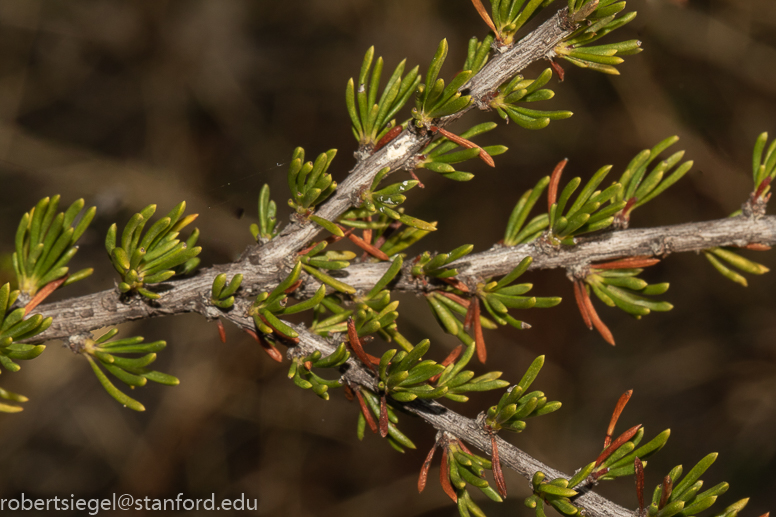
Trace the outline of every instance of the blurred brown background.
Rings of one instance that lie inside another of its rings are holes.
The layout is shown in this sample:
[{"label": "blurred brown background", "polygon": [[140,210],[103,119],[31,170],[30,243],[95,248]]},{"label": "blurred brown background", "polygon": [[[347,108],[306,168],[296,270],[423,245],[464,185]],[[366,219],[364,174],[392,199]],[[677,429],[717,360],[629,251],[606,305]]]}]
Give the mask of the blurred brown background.
[{"label": "blurred brown background", "polygon": [[[199,217],[204,265],[232,260],[248,245],[259,188],[268,182],[286,220],[285,163],[297,144],[316,154],[333,147],[341,151],[331,171],[341,180],[353,163],[354,145],[343,100],[346,79],[357,74],[364,51],[373,43],[390,71],[401,58],[426,67],[441,37],[448,37],[451,50],[445,70],[449,77],[463,60],[467,38],[487,31],[468,1],[305,0],[298,2],[231,0],[78,1],[4,0],[0,3],[0,222],[0,252],[7,263],[19,217],[43,196],[59,193],[67,203],[82,196],[99,211],[73,266],[97,268],[93,278],[65,290],[67,296],[112,287],[115,277],[101,245],[107,227],[154,201],[165,212],[182,198]],[[326,403],[285,379],[286,366],[274,363],[247,338],[230,328],[228,344],[218,342],[215,326],[191,315],[122,326],[122,335],[167,340],[170,346],[158,358],[159,369],[180,377],[180,387],[148,386],[131,393],[148,407],[142,415],[123,409],[101,389],[85,361],[56,344],[17,374],[2,374],[2,387],[30,396],[24,413],[0,417],[0,498],[20,495],[94,497],[126,492],[136,496],[239,497],[258,498],[260,516],[450,516],[458,514],[434,481],[422,496],[414,490],[418,470],[435,433],[406,415],[400,423],[420,447],[402,456],[371,434],[361,443],[355,439],[356,406],[337,393]],[[574,305],[570,284],[561,270],[529,275],[538,295],[563,295],[562,306],[521,316],[535,326],[530,331],[489,333],[490,364],[515,383],[535,356],[546,353],[548,362],[536,386],[564,404],[561,411],[533,422],[510,441],[552,465],[570,473],[596,456],[614,403],[625,389],[635,389],[620,426],[644,423],[650,436],[669,426],[674,432],[665,450],[648,463],[647,484],[653,488],[674,464],[692,465],[709,451],[720,451],[720,459],[705,477],[708,487],[726,479],[732,485],[716,511],[742,497],[754,496],[744,515],[758,516],[776,504],[776,365],[774,275],[751,279],[747,290],[724,279],[700,256],[674,256],[644,275],[652,282],[669,281],[675,310],[636,321],[614,309],[599,308],[619,342],[614,349],[584,327]],[[617,78],[568,67],[565,83],[550,83],[557,95],[547,106],[572,110],[576,116],[537,132],[503,126],[482,140],[511,147],[492,170],[472,162],[476,178],[466,185],[423,175],[427,189],[413,191],[407,208],[413,215],[439,221],[441,229],[417,249],[446,250],[467,242],[482,250],[501,238],[508,214],[519,195],[563,157],[571,158],[566,173],[585,177],[610,162],[618,175],[635,153],[674,133],[696,166],[685,180],[636,214],[633,227],[722,218],[743,203],[751,186],[751,148],[759,131],[776,132],[776,6],[773,0],[630,1],[640,16],[613,39],[641,38],[646,52],[626,59]],[[454,343],[432,324],[423,302],[404,295],[401,327],[415,340],[431,336],[439,360]],[[512,496],[504,505],[482,503],[489,516],[525,514],[526,481],[507,473]],[[631,478],[607,485],[601,490],[629,508],[637,504]],[[499,399],[494,392],[454,408],[471,416]],[[464,121],[495,120],[494,114],[477,114]],[[773,252],[753,257],[774,267]],[[541,62],[527,72],[530,78],[547,66]]]}]

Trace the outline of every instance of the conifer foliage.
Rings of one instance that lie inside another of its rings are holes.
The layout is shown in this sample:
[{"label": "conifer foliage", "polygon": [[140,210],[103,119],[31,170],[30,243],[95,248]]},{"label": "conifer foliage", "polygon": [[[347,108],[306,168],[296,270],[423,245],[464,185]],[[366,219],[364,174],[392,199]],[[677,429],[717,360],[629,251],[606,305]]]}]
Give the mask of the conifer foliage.
[{"label": "conifer foliage", "polygon": [[[455,75],[444,72],[450,49],[444,38],[430,55],[428,67],[389,63],[390,77],[383,83],[384,60],[370,46],[353,79],[345,80],[345,106],[356,142],[356,166],[349,178],[335,148],[312,156],[300,146],[290,152],[287,176],[289,192],[275,195],[293,210],[291,225],[282,226],[268,185],[258,192],[258,222],[248,228],[255,242],[240,262],[200,269],[199,230],[181,235],[198,215],[185,215],[185,201],[152,223],[157,205],[147,205],[121,227],[114,222],[104,239],[108,260],[120,277],[107,295],[119,307],[99,321],[99,315],[67,335],[71,351],[85,357],[102,388],[125,408],[142,412],[146,407],[113,384],[116,379],[131,390],[152,382],[175,387],[179,379],[150,368],[167,342],[136,337],[114,339],[119,330],[100,328],[131,319],[195,311],[217,322],[224,341],[223,319],[249,333],[272,359],[283,363],[282,349],[287,349],[289,381],[325,401],[338,392],[353,400],[354,436],[362,440],[368,428],[400,453],[417,446],[403,424],[408,413],[420,415],[438,428],[435,442],[420,470],[418,489],[423,492],[436,449],[440,451],[440,485],[463,517],[484,515],[481,496],[505,505],[509,491],[503,475],[514,450],[498,437],[500,432],[521,433],[530,422],[560,410],[563,405],[538,389],[545,356],[536,357],[517,382],[488,367],[487,334],[506,325],[528,332],[534,309],[551,310],[572,292],[584,324],[613,346],[616,341],[592,301],[623,311],[635,318],[671,310],[667,282],[650,283],[640,275],[662,257],[626,253],[564,265],[572,284],[566,293],[549,293],[531,283],[531,270],[547,266],[547,257],[574,256],[582,247],[612,239],[629,227],[636,209],[660,195],[693,169],[681,151],[663,155],[679,138],[672,136],[637,154],[618,177],[609,165],[590,168],[564,160],[520,197],[505,224],[504,238],[489,251],[477,251],[465,242],[445,253],[422,248],[422,239],[445,223],[422,220],[405,212],[406,198],[440,178],[459,182],[475,180],[475,175],[462,169],[478,159],[498,170],[494,157],[509,151],[505,146],[477,144],[487,132],[538,130],[573,116],[569,110],[536,109],[556,94],[547,87],[553,78],[564,79],[560,61],[615,76],[624,57],[642,52],[641,41],[617,41],[616,30],[637,16],[620,0],[569,0],[539,29],[545,49],[523,48],[528,21],[547,12],[553,0],[490,0],[490,8],[471,0],[484,23],[482,38],[472,38]],[[690,517],[713,506],[717,517],[735,517],[748,500],[714,505],[729,488],[725,482],[703,491],[701,477],[717,458],[710,453],[684,475],[681,465],[671,470],[650,497],[644,494],[644,470],[669,439],[669,430],[650,436],[639,423],[616,435],[614,429],[632,393],[626,392],[616,404],[600,451],[589,450],[589,461],[570,476],[555,475],[549,468],[530,472],[530,495],[522,503],[541,517],[551,508],[563,516],[596,515],[588,504],[597,483],[633,476],[640,514],[652,517]],[[96,214],[79,199],[59,214],[59,195],[43,199],[20,219],[13,257],[16,290],[9,283],[0,287],[0,365],[11,372],[21,369],[15,360],[32,360],[43,352],[47,331],[56,321],[40,304],[47,295],[91,274],[91,267],[71,274],[68,264],[77,252],[77,242]],[[752,196],[732,217],[742,221],[764,216],[776,167],[776,144],[764,133],[754,142]],[[413,344],[403,333],[398,291],[421,295],[432,318],[457,346],[448,353],[427,338]],[[725,277],[746,286],[745,274],[760,275],[768,269],[739,254],[732,237],[729,244],[697,249]],[[529,51],[553,65],[532,78],[510,63],[512,54]],[[492,402],[476,420],[467,420],[439,404],[464,405],[473,414],[471,394],[484,392]],[[492,112],[492,119],[453,134],[446,126],[474,108]],[[27,397],[0,389],[0,412],[19,412]],[[469,425],[468,432],[447,428],[432,416],[444,413]],[[506,258],[496,267],[476,269],[495,252]],[[768,249],[754,237],[745,245],[753,250]],[[390,177],[403,168],[412,179]],[[565,181],[566,167],[581,175]]]}]

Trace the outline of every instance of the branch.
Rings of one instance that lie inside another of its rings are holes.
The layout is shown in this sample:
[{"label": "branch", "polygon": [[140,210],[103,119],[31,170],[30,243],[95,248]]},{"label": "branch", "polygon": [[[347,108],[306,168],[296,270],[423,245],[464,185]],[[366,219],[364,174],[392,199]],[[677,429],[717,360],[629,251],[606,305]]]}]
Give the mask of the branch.
[{"label": "branch", "polygon": [[[49,330],[29,341],[34,343],[80,335],[95,329],[128,321],[195,311],[209,319],[222,317],[245,329],[254,329],[254,322],[247,314],[250,298],[277,285],[295,260],[296,253],[321,231],[321,227],[301,219],[285,227],[280,235],[264,245],[249,248],[238,262],[200,270],[194,277],[166,282],[167,291],[155,303],[138,297],[122,298],[115,289],[41,306],[35,312],[55,318]],[[584,266],[592,262],[633,255],[664,255],[674,252],[695,251],[718,246],[741,246],[752,242],[776,244],[776,216],[757,219],[737,218],[668,227],[614,232],[581,239],[577,246],[558,249],[538,240],[533,243],[512,248],[500,247],[468,257],[458,263],[461,277],[478,278],[507,273],[528,254],[535,259],[531,269]],[[467,109],[435,122],[436,127],[447,126],[470,109],[487,107],[481,100],[534,61],[551,57],[555,46],[575,30],[564,8],[505,53],[495,56],[463,89],[475,100]],[[393,171],[407,167],[433,136],[424,131],[410,127],[375,155],[358,162],[332,198],[316,211],[316,216],[333,221],[352,206],[361,204],[360,194],[380,170],[388,166]],[[450,433],[490,454],[491,440],[475,421],[464,417],[435,402],[415,401],[404,405],[406,410],[419,416],[436,428]],[[221,273],[245,275],[239,298],[232,310],[223,313],[208,301],[213,277]],[[538,469],[551,477],[566,477],[499,438],[501,462],[530,479]],[[346,282],[361,290],[371,288],[389,265],[382,264],[357,264],[342,270]],[[575,503],[585,506],[588,515],[595,517],[631,517],[631,512],[591,492],[576,497]],[[289,355],[306,354],[318,350],[327,355],[334,350],[333,344],[299,326],[300,344],[289,349]],[[352,358],[343,377],[347,381],[375,389],[375,377]],[[395,287],[402,290],[421,289],[405,272]]]},{"label": "branch", "polygon": [[[413,402],[404,404],[393,401],[392,403],[421,418],[438,430],[445,431],[491,455],[492,451],[491,439],[476,422],[432,400],[417,399]],[[513,445],[496,436],[501,464],[514,470],[530,481],[537,470],[543,472],[550,479],[563,477],[567,479],[572,477],[544,464]],[[585,508],[587,517],[633,517],[633,512],[591,491],[583,491],[580,495],[573,499],[574,504]],[[295,326],[301,342],[288,350],[288,356],[308,355],[318,349],[325,356],[335,351],[336,347],[323,338],[306,330],[303,326]],[[361,385],[373,391],[377,391],[377,381],[373,374],[354,358],[350,358],[341,379],[347,383]],[[241,310],[231,312],[227,317],[231,322],[244,328],[254,328],[252,318],[240,317]]]},{"label": "branch", "polygon": [[[417,399],[415,402],[403,406],[410,412],[420,417],[437,429],[446,431],[474,446],[488,454],[492,454],[490,436],[484,433],[474,420],[465,417],[436,402]],[[535,472],[541,471],[550,479],[563,478],[570,479],[571,477],[544,464],[513,445],[496,436],[500,461],[503,466],[507,466],[531,481]],[[585,509],[585,515],[592,517],[633,517],[634,512],[623,507],[591,491],[587,491],[572,499],[574,504]]]},{"label": "branch", "polygon": [[[540,240],[516,247],[501,247],[469,256],[457,266],[460,275],[476,278],[505,274],[527,256],[535,258],[530,269],[572,268],[619,257],[636,256],[665,256],[672,253],[698,251],[719,246],[744,246],[750,243],[776,244],[776,215],[756,219],[740,217],[654,228],[617,231],[584,238],[574,247],[556,249]],[[34,342],[66,338],[98,328],[127,321],[188,312],[197,312],[208,318],[223,317],[241,328],[254,329],[253,320],[245,314],[251,302],[244,297],[276,286],[279,280],[277,268],[256,268],[245,272],[242,262],[202,270],[196,277],[175,282],[158,304],[133,299],[128,303],[121,303],[116,291],[112,290],[40,306],[37,311],[44,316],[55,316],[54,323],[44,334],[35,337]],[[492,453],[490,439],[475,422],[433,401],[417,400],[404,406],[406,410],[422,418],[437,429],[445,430],[488,454]],[[231,275],[244,270],[243,298],[238,300],[233,310],[223,313],[207,301],[211,279],[221,271]],[[499,452],[502,463],[529,479],[539,469],[551,478],[568,476],[540,462],[498,437]],[[592,517],[630,517],[633,513],[592,492],[586,492],[575,499],[575,503],[584,506]],[[357,264],[343,270],[348,283],[362,289],[371,288],[388,267],[387,263]],[[308,354],[318,349],[326,356],[336,348],[324,339],[299,326],[300,344],[289,349],[290,354]],[[375,378],[352,358],[343,379],[375,390]],[[409,291],[421,289],[417,282],[403,274],[395,288]]]},{"label": "branch", "polygon": [[[776,245],[776,215],[753,219],[740,216],[711,221],[642,229],[623,230],[582,238],[576,246],[556,248],[545,243],[540,239],[530,243],[513,247],[498,247],[465,257],[455,264],[459,272],[459,277],[477,279],[506,274],[528,255],[534,258],[530,269],[579,268],[591,263],[631,256],[663,256],[681,252],[698,252],[707,248],[728,246],[741,247],[751,243]],[[192,312],[214,319],[225,315],[208,301],[212,280],[217,274],[226,273],[229,277],[241,272],[244,276],[240,294],[244,299],[275,287],[283,277],[283,262],[257,266],[238,262],[204,269],[191,278],[168,282],[169,288],[158,302],[149,302],[135,297],[123,302],[115,289],[39,306],[35,312],[55,318],[50,328],[28,342],[35,343],[53,339],[63,339],[99,328],[134,320]],[[388,268],[389,262],[356,264],[331,273],[356,289],[370,290]],[[393,289],[418,292],[427,288],[404,270]],[[310,278],[303,292],[312,294],[319,284]],[[228,314],[239,312],[236,308]]]},{"label": "branch", "polygon": [[[492,58],[461,90],[471,96],[474,101],[466,109],[437,121],[435,125],[440,128],[444,128],[470,110],[481,105],[480,99],[494,92],[505,82],[534,62],[554,55],[554,48],[576,28],[567,18],[567,9],[563,8],[508,51]],[[345,181],[339,184],[332,198],[317,210],[315,215],[333,222],[352,206],[361,205],[359,194],[369,185],[380,170],[389,167],[392,172],[410,166],[412,159],[431,141],[431,135],[418,130],[410,123],[407,129],[379,151],[362,161],[358,162]],[[301,249],[321,231],[321,227],[309,221],[299,221],[286,226],[281,234],[267,245],[249,252],[247,258],[254,265],[275,262]],[[488,108],[486,102],[482,109]]]},{"label": "branch", "polygon": [[[34,342],[66,338],[98,328],[127,321],[188,312],[197,312],[208,318],[217,318],[220,312],[209,304],[206,295],[216,274],[225,273],[230,277],[237,273],[244,274],[242,293],[248,295],[276,285],[293,264],[292,257],[321,231],[321,227],[309,221],[299,220],[286,226],[280,234],[266,244],[249,248],[237,263],[200,270],[194,278],[168,282],[169,289],[163,295],[163,300],[157,304],[137,299],[121,300],[114,289],[39,307],[39,313],[54,316],[54,323],[45,333],[36,337]],[[491,59],[464,87],[474,99],[480,99],[535,61],[552,55],[554,47],[574,30],[563,8],[508,51]],[[377,173],[386,166],[394,170],[404,167],[426,144],[431,137],[405,130],[393,141],[378,152],[357,164],[346,180],[339,185],[333,197],[317,210],[316,215],[332,222],[352,206],[360,204],[359,193],[370,184]],[[475,106],[473,102],[467,109],[436,123],[442,128]]]},{"label": "branch", "polygon": [[[585,267],[592,263],[627,257],[642,256],[655,256],[663,258],[673,253],[696,252],[715,247],[742,247],[752,243],[776,245],[776,216],[768,216],[754,219],[739,216],[711,221],[650,228],[625,230],[602,233],[578,239],[578,245],[571,247],[554,247],[540,238],[532,242],[514,247],[496,246],[487,251],[469,255],[449,265],[458,269],[460,279],[480,279],[507,274],[525,258],[530,256],[534,259],[528,270],[563,268],[571,270]],[[358,289],[370,289],[386,271],[391,263],[357,263],[337,272],[338,279]],[[419,292],[430,289],[404,270],[392,288],[396,290]],[[319,284],[311,280],[304,288],[304,293],[311,296]]]}]

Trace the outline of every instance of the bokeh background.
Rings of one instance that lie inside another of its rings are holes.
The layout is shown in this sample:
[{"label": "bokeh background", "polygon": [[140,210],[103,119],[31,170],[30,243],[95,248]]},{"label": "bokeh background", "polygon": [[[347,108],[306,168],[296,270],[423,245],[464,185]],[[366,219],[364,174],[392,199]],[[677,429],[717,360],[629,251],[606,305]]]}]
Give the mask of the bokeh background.
[{"label": "bokeh background", "polygon": [[[401,59],[426,67],[440,39],[447,36],[451,50],[444,72],[449,77],[463,60],[467,38],[487,31],[467,0],[304,0],[293,2],[234,0],[84,0],[78,1],[2,0],[0,10],[0,250],[6,276],[17,221],[40,197],[59,193],[67,203],[82,196],[99,210],[73,267],[95,266],[94,276],[56,295],[69,296],[113,287],[114,275],[101,243],[107,227],[153,202],[165,211],[184,198],[199,218],[204,265],[232,260],[249,244],[259,188],[268,182],[286,220],[285,165],[295,145],[316,154],[333,147],[341,150],[331,171],[341,180],[352,166],[354,145],[343,100],[346,79],[357,74],[364,51],[373,43],[391,69]],[[2,374],[2,387],[31,397],[22,414],[0,417],[0,495],[100,497],[125,492],[135,496],[240,497],[259,499],[259,516],[450,516],[458,514],[434,480],[421,496],[415,490],[417,473],[435,432],[406,415],[401,425],[420,447],[401,456],[372,434],[359,443],[355,436],[357,407],[337,393],[326,403],[286,380],[286,366],[272,362],[247,336],[228,328],[228,344],[219,343],[215,326],[193,315],[122,325],[121,333],[169,341],[156,364],[182,379],[179,387],[148,386],[131,393],[148,407],[141,415],[120,407],[101,389],[86,362],[56,342],[17,374]],[[747,290],[722,278],[701,256],[674,256],[644,274],[650,282],[669,281],[673,311],[636,320],[598,304],[619,345],[612,347],[585,329],[573,303],[572,289],[562,270],[529,274],[537,294],[565,297],[558,309],[531,311],[521,317],[534,325],[530,331],[502,330],[488,334],[490,364],[515,383],[535,356],[546,353],[547,363],[536,385],[564,405],[561,411],[533,422],[510,441],[553,466],[569,473],[596,457],[613,404],[624,390],[635,389],[620,426],[644,423],[650,436],[670,426],[672,439],[646,470],[651,488],[677,463],[688,468],[708,452],[719,451],[719,461],[706,475],[707,487],[726,479],[732,486],[718,506],[752,495],[744,515],[755,516],[776,507],[776,365],[774,275],[752,278]],[[440,229],[413,251],[448,250],[467,242],[482,251],[501,238],[509,212],[520,194],[564,157],[571,158],[566,174],[587,177],[604,164],[614,164],[617,175],[635,153],[674,133],[696,165],[686,179],[636,214],[632,227],[722,218],[740,206],[751,189],[751,149],[757,133],[776,130],[776,4],[772,0],[630,1],[640,16],[613,39],[640,38],[646,51],[625,61],[617,78],[566,66],[566,81],[550,83],[557,95],[547,106],[574,111],[575,116],[533,133],[510,124],[482,138],[511,148],[493,170],[472,162],[476,179],[465,185],[423,174],[427,189],[412,191],[408,212],[440,223]],[[415,340],[430,337],[439,360],[455,344],[434,325],[423,301],[403,295],[401,328]],[[511,496],[503,505],[482,503],[489,516],[525,514],[526,481],[508,471]],[[609,497],[631,508],[637,503],[632,479],[601,487]],[[494,392],[454,408],[472,417],[499,398]],[[771,267],[776,264],[773,253],[749,254]],[[465,117],[464,125],[496,117],[485,113]],[[525,75],[537,75],[547,64],[538,62]]]}]

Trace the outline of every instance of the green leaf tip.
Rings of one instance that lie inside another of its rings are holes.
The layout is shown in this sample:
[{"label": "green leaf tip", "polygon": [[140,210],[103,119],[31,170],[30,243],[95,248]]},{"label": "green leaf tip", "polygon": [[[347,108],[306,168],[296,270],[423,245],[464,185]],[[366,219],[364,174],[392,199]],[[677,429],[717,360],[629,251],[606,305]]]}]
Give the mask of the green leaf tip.
[{"label": "green leaf tip", "polygon": [[178,239],[181,230],[197,219],[197,214],[183,215],[187,204],[183,201],[177,205],[164,217],[156,221],[144,232],[145,227],[156,210],[156,205],[149,205],[131,218],[123,230],[120,240],[117,244],[117,228],[115,224],[110,227],[106,240],[106,249],[115,269],[120,275],[122,280],[119,284],[119,291],[123,293],[133,292],[150,299],[158,299],[161,295],[147,288],[150,285],[163,282],[176,275],[186,275],[191,273],[199,263],[200,247],[195,246],[200,232],[195,228],[185,242]]},{"label": "green leaf tip", "polygon": [[400,128],[394,118],[407,102],[420,81],[417,66],[404,75],[406,60],[402,60],[389,78],[379,99],[377,97],[383,66],[383,59],[379,57],[373,67],[374,47],[370,47],[365,54],[357,85],[351,77],[346,86],[346,107],[351,120],[353,133],[359,143],[359,147],[367,152],[373,152],[386,143],[382,140],[392,131]]},{"label": "green leaf tip", "polygon": [[618,17],[617,15],[625,8],[627,2],[593,2],[589,1],[581,2],[570,0],[569,5],[570,18],[575,23],[579,23],[579,28],[554,48],[556,55],[577,66],[612,75],[619,75],[619,71],[614,67],[623,62],[622,56],[637,54],[642,51],[640,41],[634,40],[598,45],[591,44],[633,20],[636,16],[636,12],[630,12]]},{"label": "green leaf tip", "polygon": [[[145,407],[141,403],[130,397],[117,388],[103,371],[103,369],[131,388],[145,386],[148,380],[161,384],[172,386],[178,385],[180,381],[173,376],[148,369],[149,365],[156,360],[157,353],[166,347],[166,342],[160,341],[144,343],[144,338],[140,336],[118,339],[111,339],[117,334],[118,330],[114,328],[94,339],[86,339],[80,342],[76,351],[87,358],[98,380],[105,390],[117,401],[124,406],[137,411],[144,411]],[[125,357],[125,354],[143,354],[135,357]]]},{"label": "green leaf tip", "polygon": [[270,240],[276,236],[279,231],[277,224],[277,207],[275,202],[270,199],[270,190],[269,185],[265,184],[260,191],[258,202],[258,213],[259,223],[250,225],[251,233],[254,239],[259,242],[265,242]]},{"label": "green leaf tip", "polygon": [[426,74],[425,82],[418,85],[416,91],[416,105],[412,110],[412,116],[416,127],[430,129],[434,119],[452,115],[468,108],[471,103],[471,96],[463,95],[460,91],[474,73],[472,69],[460,71],[446,86],[444,79],[438,78],[440,72],[448,53],[448,42],[444,38],[439,45]]},{"label": "green leaf tip", "polygon": [[327,172],[338,150],[332,149],[319,155],[314,161],[304,162],[304,149],[298,146],[292,155],[288,173],[288,182],[292,197],[287,203],[299,214],[305,217],[309,216],[317,205],[323,202],[336,190],[337,184],[332,178],[331,174]]},{"label": "green leaf tip", "polygon": [[[15,240],[15,251],[12,256],[12,262],[20,292],[28,299],[32,298],[44,287],[64,278],[63,283],[69,284],[89,276],[92,270],[85,269],[67,277],[69,271],[68,264],[78,250],[76,243],[87,229],[96,214],[96,208],[92,207],[83,212],[85,203],[83,199],[76,200],[65,212],[57,212],[59,205],[60,195],[41,199],[29,212],[24,214],[17,229]],[[61,281],[56,287],[62,286]],[[43,300],[36,300],[36,304]]]}]

